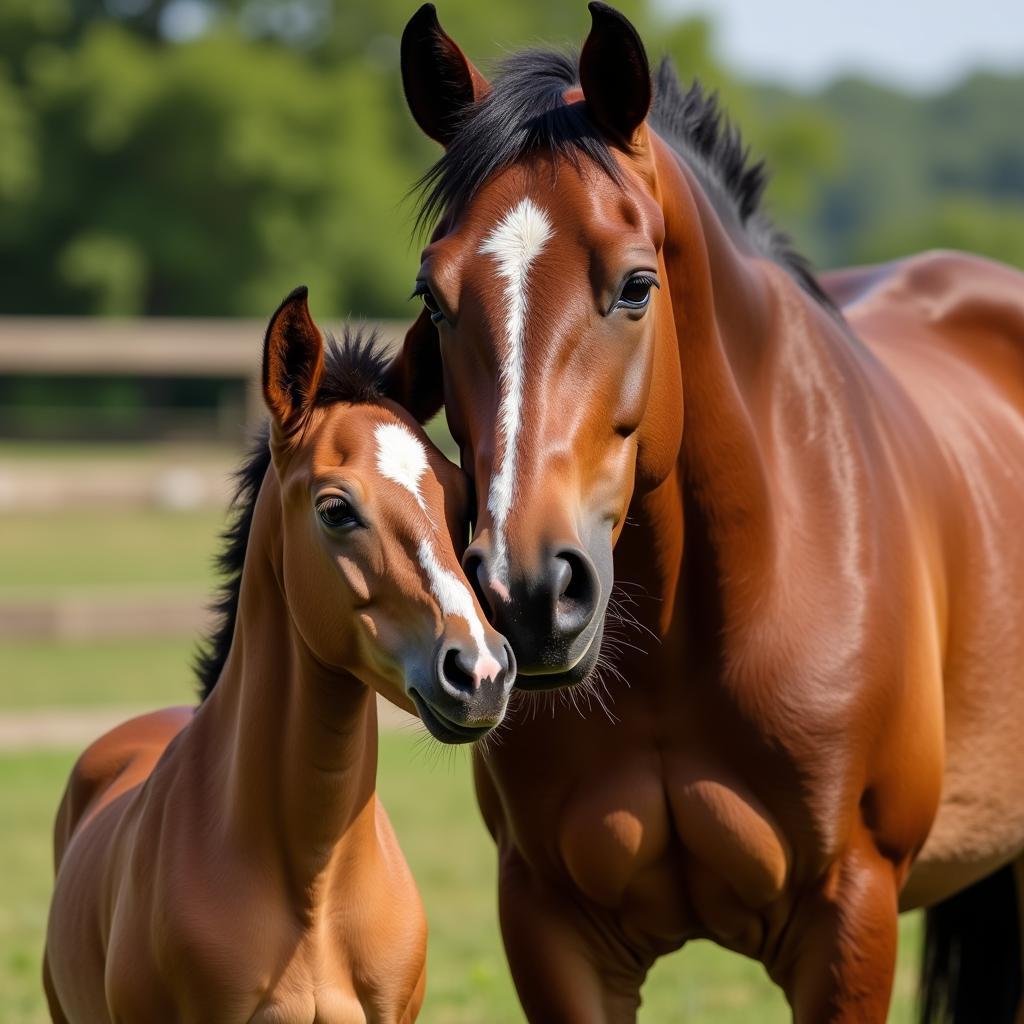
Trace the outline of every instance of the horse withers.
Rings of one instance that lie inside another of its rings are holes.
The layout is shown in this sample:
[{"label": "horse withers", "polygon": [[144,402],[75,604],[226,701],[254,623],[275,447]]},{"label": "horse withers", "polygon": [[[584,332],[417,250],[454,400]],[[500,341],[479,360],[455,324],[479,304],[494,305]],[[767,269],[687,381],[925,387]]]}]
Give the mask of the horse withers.
[{"label": "horse withers", "polygon": [[374,343],[351,337],[325,347],[301,288],[287,299],[271,320],[264,347],[263,388],[272,423],[245,465],[223,565],[232,575],[220,602],[224,622],[200,659],[204,696],[199,708],[171,708],[125,722],[87,748],[74,768],[58,815],[55,838],[57,874],[47,933],[44,974],[51,1014],[59,1021],[412,1021],[425,992],[426,923],[418,893],[375,789],[377,754],[376,692],[421,718],[433,735],[448,744],[477,740],[502,720],[515,667],[504,640],[488,625],[460,572],[457,550],[465,543],[468,492],[463,479],[404,410],[386,397],[386,360]]},{"label": "horse withers", "polygon": [[[607,673],[609,714],[577,715],[566,700],[554,715],[512,712],[503,743],[476,756],[479,805],[499,845],[501,922],[512,973],[531,1021],[632,1021],[649,965],[691,938],[708,938],[763,962],[802,1022],[883,1022],[890,999],[899,909],[958,899],[994,914],[930,913],[928,1014],[1000,1021],[1019,999],[1020,949],[1010,866],[1024,856],[1024,530],[1024,275],[966,254],[932,254],[818,280],[762,209],[764,174],[699,85],[684,91],[667,63],[652,77],[639,35],[617,11],[593,1],[591,31],[578,58],[535,50],[512,56],[489,83],[423,6],[403,35],[402,74],[412,116],[446,151],[425,177],[424,221],[436,224],[416,281],[426,307],[406,338],[405,361],[432,390],[409,396],[424,416],[442,403],[477,492],[477,527],[464,564],[491,619],[514,646],[523,688],[565,687]],[[1011,884],[983,897],[971,885],[1000,869]]]}]

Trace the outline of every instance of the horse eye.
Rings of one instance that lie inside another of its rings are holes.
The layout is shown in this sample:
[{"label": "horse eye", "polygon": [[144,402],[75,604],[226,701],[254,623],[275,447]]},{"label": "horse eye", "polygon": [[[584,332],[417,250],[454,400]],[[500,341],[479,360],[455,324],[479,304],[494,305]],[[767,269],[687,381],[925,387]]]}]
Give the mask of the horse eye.
[{"label": "horse eye", "polygon": [[342,529],[352,526],[359,525],[359,520],[349,502],[343,498],[336,496],[330,496],[317,503],[316,508],[317,513],[322,523],[330,529]]},{"label": "horse eye", "polygon": [[423,304],[430,314],[431,321],[437,323],[444,319],[444,315],[439,306],[428,285],[421,280],[416,282],[415,294],[421,297]]},{"label": "horse eye", "polygon": [[657,283],[651,276],[639,274],[641,275],[634,275],[628,279],[623,288],[617,305],[633,309],[639,309],[645,307],[649,301],[651,290]]}]

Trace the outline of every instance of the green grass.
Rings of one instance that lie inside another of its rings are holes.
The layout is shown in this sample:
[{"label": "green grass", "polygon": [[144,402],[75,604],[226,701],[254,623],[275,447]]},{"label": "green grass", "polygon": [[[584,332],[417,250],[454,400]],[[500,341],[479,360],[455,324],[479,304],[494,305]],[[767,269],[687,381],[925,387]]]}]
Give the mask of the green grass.
[{"label": "green grass", "polygon": [[31,640],[0,640],[0,662],[3,666],[4,683],[0,688],[0,709],[11,710],[55,706],[63,708],[100,706],[104,704],[157,707],[194,700],[196,685],[190,666],[196,640],[189,637],[81,641],[59,643]]},{"label": "green grass", "polygon": [[[421,1020],[435,1024],[511,1024],[522,1020],[501,951],[495,913],[494,850],[473,806],[467,759],[460,751],[439,761],[410,734],[393,734],[382,737],[380,778],[382,793],[424,897],[431,927],[427,1000]],[[39,966],[51,880],[50,835],[53,814],[74,755],[68,752],[0,756],[0,819],[4,824],[4,840],[0,847],[0,1019],[7,1024],[42,1024],[46,1019],[39,979]],[[783,1000],[758,965],[704,943],[697,943],[657,964],[645,988],[641,1022],[695,1021],[716,1024],[771,1024],[789,1020]],[[915,959],[918,946],[918,919],[904,920],[896,1000],[890,1022],[909,1024]]]},{"label": "green grass", "polygon": [[31,513],[4,514],[0,519],[0,591],[7,596],[25,595],[83,586],[193,584],[202,589],[213,579],[212,563],[224,517],[221,510],[207,509],[180,513],[155,509],[75,509],[72,494],[66,506],[45,514]]},{"label": "green grass", "polygon": [[4,824],[4,838],[0,846],[0,1019],[7,1024],[24,1024],[47,1021],[40,979],[41,954],[47,908],[52,879],[51,829],[57,805],[73,755],[61,753],[0,756],[0,819]]},{"label": "green grass", "polygon": [[240,450],[227,444],[211,443],[132,441],[86,441],[82,442],[41,440],[22,440],[0,439],[0,460],[19,464],[44,462],[99,461],[106,463],[117,461],[133,464],[150,464],[156,461],[173,461],[178,463],[219,465],[237,458]]}]

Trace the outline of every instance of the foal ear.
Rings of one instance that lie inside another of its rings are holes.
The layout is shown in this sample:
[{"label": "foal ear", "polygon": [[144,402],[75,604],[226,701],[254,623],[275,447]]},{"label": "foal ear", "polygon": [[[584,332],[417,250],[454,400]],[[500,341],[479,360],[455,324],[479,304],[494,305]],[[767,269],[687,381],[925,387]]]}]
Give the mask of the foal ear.
[{"label": "foal ear", "polygon": [[650,107],[652,94],[650,70],[644,46],[635,28],[620,12],[598,0],[592,0],[588,6],[592,16],[592,27],[579,58],[580,82],[589,113],[606,134],[619,144],[631,145],[636,132],[646,117]]},{"label": "foal ear", "polygon": [[265,402],[277,425],[286,435],[294,432],[311,409],[317,390],[323,366],[323,338],[309,311],[307,301],[308,289],[302,285],[288,295],[271,318],[265,337],[263,354],[262,383]]},{"label": "foal ear", "polygon": [[416,122],[426,135],[446,147],[457,130],[461,114],[490,91],[487,81],[440,26],[433,3],[424,3],[412,17],[404,30],[401,42],[401,70],[406,101]]},{"label": "foal ear", "polygon": [[384,394],[404,407],[421,423],[426,422],[440,410],[444,400],[443,376],[438,331],[430,319],[429,311],[424,309],[408,331],[401,349],[386,370],[383,385]]}]

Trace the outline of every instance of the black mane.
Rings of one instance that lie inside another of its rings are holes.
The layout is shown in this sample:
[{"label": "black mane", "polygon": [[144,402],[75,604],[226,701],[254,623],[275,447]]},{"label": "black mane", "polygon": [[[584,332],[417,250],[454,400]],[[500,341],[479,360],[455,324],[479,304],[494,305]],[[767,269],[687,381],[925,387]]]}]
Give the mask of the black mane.
[{"label": "black mane", "polygon": [[[589,115],[584,103],[566,104],[563,93],[578,85],[577,57],[573,54],[528,49],[502,61],[489,94],[465,113],[461,124],[445,153],[417,184],[421,198],[416,227],[426,230],[441,218],[455,218],[491,175],[534,153],[544,153],[579,166],[584,160],[594,163],[617,182],[622,179],[607,141]],[[809,262],[793,248],[790,237],[773,225],[761,207],[767,176],[763,161],[752,163],[739,133],[720,112],[715,93],[706,93],[697,80],[684,93],[669,59],[663,59],[655,75],[650,124],[688,163],[722,216],[731,217],[757,253],[783,266],[812,297],[831,310],[835,308],[812,273]]]},{"label": "black mane", "polygon": [[[235,491],[229,508],[227,525],[221,535],[222,547],[215,559],[216,570],[223,580],[210,606],[216,620],[209,634],[200,642],[194,658],[194,668],[199,684],[200,701],[205,700],[214,688],[227,659],[235,629],[244,564],[257,498],[271,461],[268,423],[264,422],[257,430],[246,456],[234,475]],[[340,342],[330,334],[326,335],[324,369],[314,402],[318,407],[342,402],[360,404],[379,402],[384,397],[382,383],[388,360],[387,352],[374,331],[367,333],[345,327]]]}]

